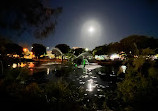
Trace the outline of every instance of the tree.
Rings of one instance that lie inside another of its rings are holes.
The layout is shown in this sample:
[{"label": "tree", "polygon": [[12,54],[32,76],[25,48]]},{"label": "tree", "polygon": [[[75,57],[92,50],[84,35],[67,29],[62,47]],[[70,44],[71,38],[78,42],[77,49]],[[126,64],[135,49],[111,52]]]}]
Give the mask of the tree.
[{"label": "tree", "polygon": [[41,55],[46,54],[46,47],[41,44],[36,44],[36,43],[32,45],[33,49],[32,47],[32,51],[35,55],[35,56],[39,58]]},{"label": "tree", "polygon": [[5,49],[6,51],[6,46],[5,48],[6,44],[11,43],[13,43],[11,41],[5,38],[0,35],[0,53],[1,55],[5,55],[6,53]]},{"label": "tree", "polygon": [[106,44],[102,46],[95,47],[95,50],[94,48],[92,52],[93,54],[94,55],[102,55],[107,54],[108,48]]},{"label": "tree", "polygon": [[1,36],[0,37],[0,52],[2,55],[11,54],[17,54],[21,56],[22,56],[23,48],[17,44],[13,43],[12,41]]},{"label": "tree", "polygon": [[5,48],[6,46],[6,53],[9,54],[17,54],[21,56],[23,51],[23,48],[17,44],[13,43],[10,43],[6,44]]},{"label": "tree", "polygon": [[118,42],[116,42],[108,44],[107,48],[108,46],[108,52],[107,53],[109,54],[114,53],[118,53],[122,51],[122,44]]},{"label": "tree", "polygon": [[74,49],[74,51],[73,51],[75,56],[77,56],[86,51],[84,50],[86,49],[80,48],[76,48],[78,49]]},{"label": "tree", "polygon": [[61,7],[54,9],[46,6],[45,4],[46,0],[2,0],[4,1],[0,3],[0,28],[7,29],[7,30],[11,29],[13,31],[18,31],[18,34],[21,33],[26,30],[32,32],[33,30],[33,34],[38,38],[45,37],[52,32],[54,32],[56,24],[57,24],[57,19],[58,15],[62,12],[62,8]]},{"label": "tree", "polygon": [[60,49],[61,52],[65,54],[69,52],[70,50],[70,46],[69,46],[66,44],[59,44],[54,47]]},{"label": "tree", "polygon": [[142,55],[151,55],[155,54],[154,50],[150,49],[151,48],[147,48],[142,50]]},{"label": "tree", "polygon": [[[134,59],[130,62],[129,60],[128,63],[127,68],[124,80],[116,84],[118,85],[117,89],[119,97],[123,100],[122,105],[124,107],[134,109],[131,111],[140,111],[157,110],[158,108],[157,108],[158,94],[157,96],[158,91],[158,87],[156,87],[158,84],[158,68],[157,70],[158,63],[154,61],[147,60],[142,56],[138,57],[140,58]],[[148,53],[148,48],[147,51]]]},{"label": "tree", "polygon": [[130,36],[129,36],[121,40],[120,41],[120,42],[122,46],[122,50],[126,52],[127,54],[131,51],[133,54],[137,54],[138,50],[139,50],[141,53],[142,49],[149,48],[154,49],[158,47],[158,39],[155,39],[155,38],[142,35],[132,35]]}]

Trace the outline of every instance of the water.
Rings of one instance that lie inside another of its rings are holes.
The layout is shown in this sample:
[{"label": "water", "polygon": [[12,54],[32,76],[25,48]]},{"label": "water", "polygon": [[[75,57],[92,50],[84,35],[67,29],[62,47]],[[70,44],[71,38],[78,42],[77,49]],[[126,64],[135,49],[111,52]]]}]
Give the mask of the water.
[{"label": "water", "polygon": [[101,98],[105,97],[104,92],[115,87],[116,79],[116,74],[118,70],[118,67],[108,66],[102,66],[95,64],[86,65],[85,67],[81,67],[77,68],[78,67],[72,67],[65,65],[63,65],[60,63],[51,62],[47,63],[29,62],[27,63],[18,63],[17,65],[13,64],[12,68],[23,67],[28,67],[31,72],[32,77],[33,77],[31,81],[34,81],[40,84],[43,83],[50,81],[55,81],[59,79],[60,77],[64,77],[65,80],[69,82],[67,83],[72,83],[78,87],[79,89],[85,91],[84,96],[91,96]]},{"label": "water", "polygon": [[110,75],[109,73],[109,77],[103,76],[101,76],[101,75],[97,73],[106,67],[104,66],[102,66],[102,67],[94,69],[95,70],[90,70],[90,71],[85,68],[82,69],[82,68],[75,70],[72,75],[71,74],[69,78],[71,78],[70,80],[72,79],[76,85],[76,86],[85,91],[85,94],[83,95],[88,96],[95,97],[95,96],[99,98],[105,97],[104,93],[105,91],[110,89],[113,88],[116,81],[116,79],[115,81],[116,78],[115,74],[112,74],[113,70],[112,71]]}]

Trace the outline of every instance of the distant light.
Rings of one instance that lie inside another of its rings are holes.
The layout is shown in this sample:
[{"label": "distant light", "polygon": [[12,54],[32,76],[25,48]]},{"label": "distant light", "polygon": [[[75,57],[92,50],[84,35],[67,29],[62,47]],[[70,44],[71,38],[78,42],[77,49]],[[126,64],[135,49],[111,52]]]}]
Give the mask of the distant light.
[{"label": "distant light", "polygon": [[112,54],[110,57],[111,60],[118,59],[120,58],[119,54]]},{"label": "distant light", "polygon": [[85,47],[85,51],[88,51],[90,49],[86,48]]},{"label": "distant light", "polygon": [[20,67],[25,67],[26,65],[27,64],[21,63]]},{"label": "distant light", "polygon": [[17,68],[17,64],[15,63],[13,63],[12,67],[15,68]]},{"label": "distant light", "polygon": [[31,55],[33,55],[33,52],[30,52]]},{"label": "distant light", "polygon": [[49,47],[46,48],[49,49]]},{"label": "distant light", "polygon": [[125,72],[127,68],[127,66],[123,65],[121,67],[123,73],[125,73]]},{"label": "distant light", "polygon": [[30,61],[29,68],[33,68],[34,66],[35,65],[31,62]]},{"label": "distant light", "polygon": [[88,30],[88,31],[92,33],[93,31],[94,33],[94,27],[91,26]]},{"label": "distant light", "polygon": [[29,50],[27,48],[23,48],[23,51],[26,52]]}]

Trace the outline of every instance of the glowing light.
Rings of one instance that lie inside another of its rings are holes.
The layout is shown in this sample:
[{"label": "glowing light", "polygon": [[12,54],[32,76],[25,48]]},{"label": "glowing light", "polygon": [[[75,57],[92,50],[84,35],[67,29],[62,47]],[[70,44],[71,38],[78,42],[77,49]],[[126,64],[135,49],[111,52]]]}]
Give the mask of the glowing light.
[{"label": "glowing light", "polygon": [[85,47],[85,51],[88,51],[90,49],[86,48]]},{"label": "glowing light", "polygon": [[89,82],[88,83],[87,88],[88,86],[87,91],[91,92],[92,90],[93,92],[93,90],[95,86],[92,84],[94,84],[92,79],[91,79],[87,81]]},{"label": "glowing light", "polygon": [[83,38],[92,37],[96,37],[96,35],[98,40],[102,35],[102,31],[103,29],[102,25],[97,21],[99,20],[92,19],[90,20],[88,20],[84,22],[82,27],[81,28],[81,37]]},{"label": "glowing light", "polygon": [[93,91],[92,84],[89,83],[88,86],[89,91]]},{"label": "glowing light", "polygon": [[46,48],[49,49],[49,47]]},{"label": "glowing light", "polygon": [[47,75],[49,75],[50,71],[49,67],[48,69],[47,67]]},{"label": "glowing light", "polygon": [[26,65],[27,64],[21,63],[20,67],[25,67]]},{"label": "glowing light", "polygon": [[23,51],[26,52],[29,50],[27,48],[23,48]]},{"label": "glowing light", "polygon": [[29,68],[33,68],[34,66],[35,65],[31,62],[30,61]]},{"label": "glowing light", "polygon": [[15,68],[17,68],[17,64],[15,63],[13,63],[12,67]]},{"label": "glowing light", "polygon": [[91,26],[88,30],[88,31],[92,33],[93,31],[94,33],[94,27]]},{"label": "glowing light", "polygon": [[124,74],[127,68],[125,65],[123,65],[122,64],[121,69]]},{"label": "glowing light", "polygon": [[111,60],[118,59],[120,58],[119,54],[112,54],[110,57]]},{"label": "glowing light", "polygon": [[30,52],[30,55],[33,55],[33,52]]}]

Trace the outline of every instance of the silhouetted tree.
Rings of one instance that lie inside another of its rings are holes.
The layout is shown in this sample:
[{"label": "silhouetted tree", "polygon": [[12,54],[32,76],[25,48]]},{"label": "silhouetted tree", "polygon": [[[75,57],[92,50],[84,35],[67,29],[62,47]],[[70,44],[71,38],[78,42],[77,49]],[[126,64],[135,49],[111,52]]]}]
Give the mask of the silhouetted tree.
[{"label": "silhouetted tree", "polygon": [[93,54],[94,55],[102,55],[107,54],[108,50],[108,48],[106,44],[102,46],[95,47],[95,50],[94,48],[92,52]]},{"label": "silhouetted tree", "polygon": [[22,56],[23,48],[17,44],[13,43],[12,41],[1,36],[0,37],[0,53],[4,56],[7,54],[17,54],[21,56]]},{"label": "silhouetted tree", "polygon": [[62,9],[61,7],[54,9],[46,6],[45,4],[46,0],[2,0],[0,4],[0,26],[1,28],[9,30],[9,29],[14,30],[19,32],[18,34],[23,32],[24,31],[33,31],[34,35],[38,38],[45,37],[51,32],[54,32],[55,27],[57,23],[57,18],[59,14],[60,12],[61,14]]},{"label": "silhouetted tree", "polygon": [[69,52],[70,50],[70,46],[69,46],[66,44],[59,44],[54,47],[60,49],[61,52],[64,53],[64,54]]},{"label": "silhouetted tree", "polygon": [[0,35],[0,53],[1,55],[5,55],[6,53],[5,49],[6,51],[6,46],[5,48],[6,44],[11,43],[13,43],[11,41],[5,38]]},{"label": "silhouetted tree", "polygon": [[147,48],[142,50],[142,55],[151,55],[155,54],[154,50],[150,49],[151,48]]},{"label": "silhouetted tree", "polygon": [[32,45],[33,49],[32,47],[32,51],[35,55],[35,56],[39,58],[41,55],[46,54],[46,47],[41,44],[36,44],[36,43]]},{"label": "silhouetted tree", "polygon": [[153,49],[154,49],[158,47],[158,39],[155,39],[155,38],[142,35],[132,35],[130,36],[129,36],[121,40],[120,41],[122,48],[122,50],[126,52],[127,53],[131,52],[130,51],[134,54],[138,53],[137,52],[138,49],[141,53],[142,49],[148,48]]},{"label": "silhouetted tree", "polygon": [[108,46],[108,54],[114,53],[118,53],[122,51],[123,49],[122,48],[122,44],[118,42],[116,42],[108,44],[107,48]]},{"label": "silhouetted tree", "polygon": [[[158,109],[157,106],[158,97],[157,92],[158,94],[158,88],[156,87],[158,84],[158,70],[157,68],[158,64],[154,61],[147,60],[142,56],[138,57],[140,58],[134,59],[130,62],[129,60],[128,63],[127,68],[124,80],[120,82],[117,84],[118,86],[117,92],[119,96],[123,101],[121,104],[126,109],[132,109],[132,111],[146,111],[151,110],[155,111]],[[150,52],[152,51],[148,49],[144,49],[148,51],[146,52]]]},{"label": "silhouetted tree", "polygon": [[13,43],[10,43],[6,44],[5,48],[6,46],[6,53],[9,54],[17,54],[21,56],[23,51],[23,48],[17,44]]},{"label": "silhouetted tree", "polygon": [[74,51],[74,55],[78,56],[80,54],[86,51],[85,50],[84,48],[76,48],[78,49],[74,49],[73,53]]}]

